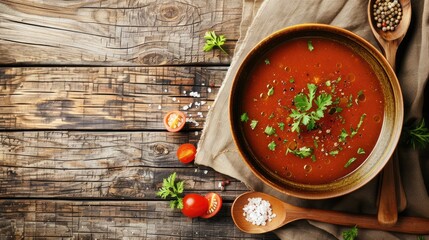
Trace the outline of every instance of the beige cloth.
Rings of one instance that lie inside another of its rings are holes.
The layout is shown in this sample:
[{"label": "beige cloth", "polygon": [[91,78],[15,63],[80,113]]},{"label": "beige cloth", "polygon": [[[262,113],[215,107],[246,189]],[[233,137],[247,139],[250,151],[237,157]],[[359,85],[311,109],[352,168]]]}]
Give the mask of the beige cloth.
[{"label": "beige cloth", "polygon": [[[376,214],[377,178],[360,189],[350,194],[334,199],[317,201],[303,200],[281,194],[264,184],[251,173],[242,160],[232,139],[229,123],[228,112],[228,100],[233,78],[241,61],[251,48],[266,36],[279,29],[296,24],[312,22],[329,24],[347,29],[361,36],[376,45],[375,41],[368,24],[367,15],[367,0],[356,0],[352,1],[342,0],[307,1],[303,0],[265,0],[262,4],[238,49],[215,102],[209,114],[198,148],[196,163],[211,167],[217,171],[240,180],[246,184],[250,189],[270,193],[288,202],[301,206],[330,209],[355,213],[363,213]],[[415,119],[421,119],[424,99],[424,88],[429,76],[429,27],[429,1],[420,1],[412,1],[413,15],[412,24],[406,38],[402,44],[397,59],[397,73],[403,89],[405,108],[405,122],[408,123]],[[419,152],[402,146],[399,150],[401,171],[408,200],[408,207],[403,214],[416,216],[429,217],[429,199],[427,189],[424,182],[423,173],[429,175],[428,171],[422,168],[423,164],[429,165],[427,159],[419,159]],[[292,223],[274,232],[282,239],[342,239],[341,232],[346,228],[305,220]],[[418,239],[411,235],[359,229],[359,239]]]}]

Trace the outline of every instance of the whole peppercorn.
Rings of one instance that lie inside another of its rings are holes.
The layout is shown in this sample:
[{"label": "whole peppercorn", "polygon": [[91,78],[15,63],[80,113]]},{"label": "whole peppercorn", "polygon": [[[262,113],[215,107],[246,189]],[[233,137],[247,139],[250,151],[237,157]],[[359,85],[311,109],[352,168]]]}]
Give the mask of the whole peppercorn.
[{"label": "whole peppercorn", "polygon": [[376,23],[376,27],[384,31],[394,31],[399,24],[402,18],[402,7],[398,0],[376,0],[373,6],[372,15],[373,15],[373,19]]}]

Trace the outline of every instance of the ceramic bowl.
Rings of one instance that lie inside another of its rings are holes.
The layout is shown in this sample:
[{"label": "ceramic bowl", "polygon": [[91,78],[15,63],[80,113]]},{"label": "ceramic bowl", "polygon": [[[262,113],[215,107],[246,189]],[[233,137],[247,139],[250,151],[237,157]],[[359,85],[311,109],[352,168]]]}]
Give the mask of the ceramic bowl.
[{"label": "ceramic bowl", "polygon": [[[403,120],[403,103],[401,89],[394,71],[380,52],[372,45],[361,37],[347,30],[337,27],[321,24],[304,24],[288,27],[273,33],[257,44],[247,55],[241,63],[234,78],[230,94],[229,113],[232,136],[245,163],[256,176],[266,184],[286,194],[305,199],[325,199],[340,196],[351,192],[363,186],[376,176],[383,168],[394,152],[400,136]],[[243,90],[256,63],[268,52],[279,45],[287,41],[303,37],[319,37],[332,39],[346,45],[368,62],[380,82],[384,97],[385,106],[381,132],[375,146],[364,162],[356,169],[349,174],[332,182],[320,184],[302,184],[280,177],[264,165],[254,154],[243,132],[243,125],[240,119],[241,115],[239,104],[242,100]]]}]

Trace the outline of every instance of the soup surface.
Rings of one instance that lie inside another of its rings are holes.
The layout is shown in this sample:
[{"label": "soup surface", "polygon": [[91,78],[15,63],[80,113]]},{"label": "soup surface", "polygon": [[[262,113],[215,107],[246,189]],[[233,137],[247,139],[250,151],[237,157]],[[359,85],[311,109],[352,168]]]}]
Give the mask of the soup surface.
[{"label": "soup surface", "polygon": [[245,136],[255,156],[268,168],[281,177],[295,182],[307,184],[318,184],[329,183],[345,176],[360,166],[371,152],[375,145],[383,123],[384,100],[382,90],[374,72],[367,62],[348,47],[333,40],[322,38],[300,38],[284,43],[266,54],[254,68],[243,91],[243,100],[240,107],[241,120]]}]

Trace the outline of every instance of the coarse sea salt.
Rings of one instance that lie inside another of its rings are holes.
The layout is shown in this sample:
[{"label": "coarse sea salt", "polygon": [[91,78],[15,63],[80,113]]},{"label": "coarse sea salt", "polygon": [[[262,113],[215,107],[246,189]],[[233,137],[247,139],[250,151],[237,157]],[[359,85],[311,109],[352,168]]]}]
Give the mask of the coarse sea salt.
[{"label": "coarse sea salt", "polygon": [[267,222],[268,220],[268,222],[272,221],[272,219],[276,217],[276,214],[272,212],[271,206],[270,202],[261,198],[248,198],[248,204],[246,204],[243,208],[243,215],[247,221],[253,224],[253,225],[262,226],[260,225],[265,226]]}]

